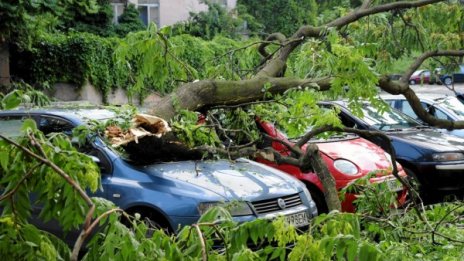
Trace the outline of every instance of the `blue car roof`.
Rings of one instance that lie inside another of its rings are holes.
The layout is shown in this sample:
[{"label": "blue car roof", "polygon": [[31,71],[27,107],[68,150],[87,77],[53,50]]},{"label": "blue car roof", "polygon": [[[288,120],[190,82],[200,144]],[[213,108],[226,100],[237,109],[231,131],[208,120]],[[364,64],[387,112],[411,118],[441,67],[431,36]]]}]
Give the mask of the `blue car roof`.
[{"label": "blue car roof", "polygon": [[116,113],[108,108],[95,106],[89,107],[72,106],[74,107],[67,106],[69,107],[54,107],[32,108],[21,108],[13,110],[0,111],[0,116],[11,115],[22,115],[26,114],[31,115],[48,115],[62,117],[72,121],[74,124],[79,125],[84,123],[90,120],[94,120],[98,121],[110,119],[116,117]]}]

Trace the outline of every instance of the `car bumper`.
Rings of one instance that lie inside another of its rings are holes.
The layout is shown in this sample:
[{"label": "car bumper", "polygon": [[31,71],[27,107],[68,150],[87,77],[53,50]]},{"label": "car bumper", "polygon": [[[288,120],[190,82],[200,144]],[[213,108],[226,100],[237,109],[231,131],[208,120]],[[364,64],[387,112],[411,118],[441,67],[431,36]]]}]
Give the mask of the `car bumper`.
[{"label": "car bumper", "polygon": [[464,190],[464,162],[460,162],[458,163],[434,164],[421,164],[418,166],[418,170],[416,174],[419,181],[423,189],[431,190],[446,191],[453,191]]},{"label": "car bumper", "polygon": [[[307,227],[309,224],[310,219],[311,219],[317,215],[317,209],[313,201],[311,201],[311,205],[307,206],[306,205],[302,205],[279,211],[258,215],[234,216],[233,220],[238,223],[242,223],[252,221],[258,218],[263,219],[272,220],[282,216],[290,223],[294,224],[298,228],[303,227]],[[198,222],[199,217],[188,217],[170,216],[171,224],[173,224],[174,230],[178,231],[185,226],[194,224]],[[303,217],[307,219],[307,223],[302,221]]]},{"label": "car bumper", "polygon": [[[390,190],[397,194],[397,205],[400,206],[404,205],[406,203],[408,192],[407,188],[401,185],[393,175],[387,175],[379,177],[374,177],[369,180],[372,183],[381,183],[385,182]],[[355,212],[356,210],[355,206],[354,206],[353,202],[357,197],[357,193],[346,193],[344,199],[342,203],[342,211],[347,212]],[[406,173],[401,169],[398,174],[400,177],[405,178],[407,177]]]}]

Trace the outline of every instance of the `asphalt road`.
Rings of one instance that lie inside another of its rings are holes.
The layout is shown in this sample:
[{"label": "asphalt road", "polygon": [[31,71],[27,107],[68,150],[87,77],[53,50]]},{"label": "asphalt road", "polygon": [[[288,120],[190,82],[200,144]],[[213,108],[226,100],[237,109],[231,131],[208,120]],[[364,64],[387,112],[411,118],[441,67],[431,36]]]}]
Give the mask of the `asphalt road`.
[{"label": "asphalt road", "polygon": [[[452,90],[446,89],[448,88],[443,85],[427,85],[423,84],[425,85],[411,85],[411,88],[417,93],[430,93],[447,94],[452,95],[454,94]],[[464,93],[464,84],[460,83],[459,84],[455,84],[454,87],[455,91],[459,92]]]}]

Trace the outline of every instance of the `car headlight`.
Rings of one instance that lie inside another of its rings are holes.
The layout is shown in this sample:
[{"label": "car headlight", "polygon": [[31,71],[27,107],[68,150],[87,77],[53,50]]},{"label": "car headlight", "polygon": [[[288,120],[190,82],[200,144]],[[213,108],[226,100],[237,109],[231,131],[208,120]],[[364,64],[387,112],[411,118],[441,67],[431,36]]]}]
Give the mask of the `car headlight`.
[{"label": "car headlight", "polygon": [[252,215],[253,213],[248,203],[242,201],[242,202],[235,201],[233,202],[203,202],[198,205],[198,210],[200,215],[202,215],[207,212],[210,208],[218,206],[223,207],[228,210],[231,214],[233,216],[241,216]]},{"label": "car headlight", "polygon": [[442,162],[445,161],[457,161],[464,160],[464,155],[463,153],[455,152],[448,152],[446,153],[436,153],[432,155],[433,160]]},{"label": "car headlight", "polygon": [[312,197],[309,191],[306,186],[304,186],[302,187],[303,191],[303,192],[308,201],[310,202],[312,201]]},{"label": "car headlight", "polygon": [[338,159],[334,161],[334,167],[339,171],[344,174],[349,175],[355,175],[358,173],[358,169],[355,164],[347,160],[342,159]]}]

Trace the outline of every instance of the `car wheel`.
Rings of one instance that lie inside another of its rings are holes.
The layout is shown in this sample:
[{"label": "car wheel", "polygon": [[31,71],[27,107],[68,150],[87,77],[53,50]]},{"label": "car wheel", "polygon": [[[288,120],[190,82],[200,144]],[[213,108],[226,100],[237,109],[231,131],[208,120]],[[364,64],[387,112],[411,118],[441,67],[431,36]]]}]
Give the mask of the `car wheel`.
[{"label": "car wheel", "polygon": [[409,182],[412,187],[417,190],[419,190],[420,186],[420,183],[418,179],[416,174],[410,169],[403,167],[403,168],[407,175],[409,179]]},{"label": "car wheel", "polygon": [[315,202],[317,210],[318,210],[318,214],[324,213],[328,213],[329,212],[328,209],[323,193],[317,189],[309,187],[308,188],[308,189],[314,202]]},{"label": "car wheel", "polygon": [[[431,202],[432,197],[432,193],[423,187],[420,182],[416,175],[411,169],[405,168],[403,167],[404,170],[409,178],[409,182],[413,188],[414,189],[418,192],[420,197],[423,202],[427,204],[427,203]],[[412,196],[410,191],[409,197],[410,196]]]},{"label": "car wheel", "polygon": [[[144,209],[140,211],[131,211],[127,213],[132,217],[135,217],[136,214],[140,215],[140,221],[144,222],[146,226],[147,224],[148,229],[146,233],[146,235],[148,238],[152,237],[153,233],[154,233],[155,229],[161,229],[165,231],[165,233],[169,234],[173,233],[170,228],[168,224],[165,224],[165,222],[161,222],[156,219],[157,214],[155,214]],[[126,218],[123,218],[122,223],[128,227],[131,228],[132,224],[131,221]]]},{"label": "car wheel", "polygon": [[409,81],[410,85],[415,85],[416,83],[416,81],[415,80],[411,80]]},{"label": "car wheel", "polygon": [[443,81],[445,85],[451,85],[453,82],[451,77],[445,77]]}]

